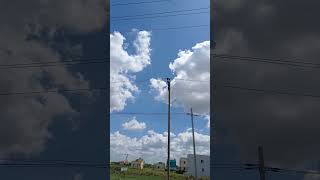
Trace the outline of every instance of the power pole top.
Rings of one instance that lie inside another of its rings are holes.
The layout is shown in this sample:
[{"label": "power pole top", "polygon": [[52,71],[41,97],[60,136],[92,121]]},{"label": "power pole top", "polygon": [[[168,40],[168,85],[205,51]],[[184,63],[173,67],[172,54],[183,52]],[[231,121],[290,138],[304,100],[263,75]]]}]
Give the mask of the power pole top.
[{"label": "power pole top", "polygon": [[266,180],[265,177],[265,171],[264,160],[263,147],[261,146],[258,147],[259,161],[259,168],[260,176],[260,180]]},{"label": "power pole top", "polygon": [[168,150],[167,154],[168,156],[167,163],[167,180],[170,180],[170,103],[171,105],[170,100],[170,78],[167,78],[168,94],[168,147],[167,152]]}]

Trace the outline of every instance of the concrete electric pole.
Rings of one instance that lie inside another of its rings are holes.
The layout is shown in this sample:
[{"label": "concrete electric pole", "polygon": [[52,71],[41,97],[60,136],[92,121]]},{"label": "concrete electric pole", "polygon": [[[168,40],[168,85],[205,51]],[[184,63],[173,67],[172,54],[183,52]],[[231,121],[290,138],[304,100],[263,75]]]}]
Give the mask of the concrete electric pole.
[{"label": "concrete electric pole", "polygon": [[170,78],[167,78],[168,94],[168,152],[167,167],[167,180],[170,180]]},{"label": "concrete electric pole", "polygon": [[265,171],[264,162],[263,147],[261,146],[258,147],[259,159],[259,166],[260,180],[266,180],[265,177]]},{"label": "concrete electric pole", "polygon": [[197,171],[196,156],[195,141],[194,131],[194,127],[193,114],[192,107],[191,109],[191,117],[192,129],[193,143],[194,158],[194,163],[195,175],[195,179],[197,180]]}]

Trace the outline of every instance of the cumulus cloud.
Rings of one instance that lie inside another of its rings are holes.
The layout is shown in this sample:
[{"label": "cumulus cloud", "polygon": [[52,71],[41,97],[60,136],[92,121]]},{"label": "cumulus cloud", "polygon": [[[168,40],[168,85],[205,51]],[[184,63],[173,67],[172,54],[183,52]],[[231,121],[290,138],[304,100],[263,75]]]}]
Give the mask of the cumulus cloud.
[{"label": "cumulus cloud", "polygon": [[[264,145],[266,157],[266,163],[287,167],[301,166],[319,159],[320,142],[313,137],[320,137],[319,125],[319,115],[318,111],[320,104],[317,99],[297,96],[290,96],[251,92],[225,88],[216,88],[214,99],[215,122],[221,126],[221,133],[216,133],[224,138],[227,133],[229,141],[238,145],[242,159],[256,161],[256,151],[258,145]],[[320,25],[315,23],[314,17],[319,16],[318,6],[320,2],[302,3],[297,0],[271,1],[264,0],[260,1],[244,0],[242,8],[226,9],[220,7],[214,20],[216,48],[213,53],[260,57],[269,57],[275,59],[287,58],[298,59],[303,62],[319,63]],[[213,57],[214,64],[215,82],[222,83],[228,83],[238,86],[251,88],[284,90],[303,94],[307,93],[318,94],[320,87],[317,83],[319,75],[314,69],[294,67],[264,63],[224,60]],[[296,14],[301,9],[308,9],[308,14]],[[299,26],[296,25],[299,18]]]},{"label": "cumulus cloud", "polygon": [[[119,131],[110,134],[110,142],[111,160],[117,161],[121,160],[122,154],[129,154],[130,159],[134,159],[140,157],[144,158],[147,162],[151,163],[160,161],[164,162],[166,161],[167,143],[167,132],[162,133],[158,133],[150,129],[147,134],[139,138],[135,137],[130,137],[120,133]],[[183,132],[177,134],[171,133],[171,158],[176,158],[177,160],[181,157],[186,157],[187,154],[193,153],[192,138],[192,133],[190,129]],[[197,154],[210,155],[210,136],[196,132],[195,131],[196,150]]]},{"label": "cumulus cloud", "polygon": [[135,116],[134,118],[133,116],[133,119],[122,124],[122,127],[126,130],[137,131],[144,130],[146,127],[146,123],[137,121]]},{"label": "cumulus cloud", "polygon": [[208,120],[207,124],[207,128],[210,128],[210,117],[211,116],[207,115],[204,117]]},{"label": "cumulus cloud", "polygon": [[147,31],[138,31],[137,36],[133,44],[135,48],[135,54],[130,55],[127,50],[124,46],[125,37],[121,33],[117,32],[110,34],[110,61],[111,59],[110,68],[110,80],[111,84],[110,89],[110,112],[123,110],[129,100],[134,100],[134,94],[138,92],[138,88],[134,82],[134,73],[142,71],[145,67],[151,63],[150,56],[151,48],[150,50],[151,33]]},{"label": "cumulus cloud", "polygon": [[[54,37],[58,34],[57,30],[68,30],[72,33],[85,33],[102,28],[105,23],[104,4],[102,0],[84,1],[69,0],[67,1],[60,0],[54,1],[42,1],[32,0],[27,2],[23,2],[15,0],[6,1],[0,8],[0,22],[3,26],[0,30],[0,64],[41,63],[51,61],[61,61],[63,55],[58,50],[50,46],[55,43]],[[0,96],[0,155],[10,155],[15,154],[32,155],[40,152],[44,150],[48,139],[54,137],[48,129],[56,117],[61,116],[69,116],[76,113],[69,101],[63,94],[58,93],[18,96]],[[1,70],[0,75],[1,92],[42,91],[53,88],[85,88],[89,87],[89,83],[79,74],[71,71],[65,66],[50,68],[30,68],[21,69]],[[78,47],[82,45],[75,45]]]},{"label": "cumulus cloud", "polygon": [[[174,105],[183,107],[187,111],[189,112],[191,107],[195,113],[203,114],[208,116],[210,113],[210,70],[210,41],[205,41],[195,45],[191,50],[182,50],[178,53],[178,57],[169,64],[169,68],[175,76],[172,80],[171,85],[172,102]],[[161,101],[167,102],[167,88],[166,82],[160,79],[151,79],[150,81],[152,89],[156,90],[157,94],[156,99]]]},{"label": "cumulus cloud", "polygon": [[[67,0],[68,1],[60,0],[53,1],[51,0],[41,1],[35,0],[31,0],[27,2],[22,3],[17,0],[6,0],[6,6],[1,6],[1,16],[0,20],[2,23],[14,25],[19,26],[24,26],[28,23],[34,23],[43,26],[49,27],[55,29],[64,28],[72,31],[83,32],[87,32],[99,29],[103,27],[106,23],[107,18],[105,9],[106,1],[100,0],[87,1]],[[20,3],[19,7],[15,6]]]}]

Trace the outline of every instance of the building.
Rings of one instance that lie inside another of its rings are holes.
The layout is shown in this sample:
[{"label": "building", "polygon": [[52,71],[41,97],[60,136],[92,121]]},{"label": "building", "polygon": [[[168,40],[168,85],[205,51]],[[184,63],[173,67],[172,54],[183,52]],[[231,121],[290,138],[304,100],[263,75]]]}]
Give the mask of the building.
[{"label": "building", "polygon": [[181,172],[182,171],[186,172],[187,170],[187,158],[180,158],[180,163],[179,164]]},{"label": "building", "polygon": [[[170,170],[173,171],[177,170],[176,160],[174,159],[169,161],[170,165]],[[166,167],[166,169],[167,169],[167,168]]]},{"label": "building", "polygon": [[127,167],[121,167],[121,172],[125,172],[129,169]]},{"label": "building", "polygon": [[123,160],[125,161],[122,161],[121,160],[120,165],[123,166],[129,165],[129,164],[128,160]]},{"label": "building", "polygon": [[131,162],[131,167],[141,169],[143,169],[144,164],[144,160],[141,158],[137,159],[136,160]]},{"label": "building", "polygon": [[161,162],[157,162],[159,163],[156,163],[153,165],[154,169],[160,170],[164,170],[165,168],[165,163]]},{"label": "building", "polygon": [[[203,177],[210,177],[210,156],[204,155],[196,155],[197,170],[197,174],[198,178]],[[187,170],[185,174],[188,175],[195,176],[194,161],[194,155],[192,154],[188,154],[187,157]]]}]

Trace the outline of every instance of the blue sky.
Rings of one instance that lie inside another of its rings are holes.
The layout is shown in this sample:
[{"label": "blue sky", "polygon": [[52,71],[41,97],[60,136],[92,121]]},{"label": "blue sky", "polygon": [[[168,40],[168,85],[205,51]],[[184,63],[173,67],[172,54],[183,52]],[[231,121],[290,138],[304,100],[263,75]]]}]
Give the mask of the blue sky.
[{"label": "blue sky", "polygon": [[[118,31],[125,37],[128,44],[127,53],[134,53],[134,47],[131,45],[136,37],[136,33],[132,32],[132,29],[151,31],[151,41],[150,48],[152,49],[150,57],[151,59],[151,64],[147,66],[141,71],[134,74],[136,77],[135,83],[141,91],[135,95],[134,101],[128,101],[126,106],[121,112],[167,112],[167,105],[162,101],[155,100],[157,92],[150,90],[150,82],[144,80],[153,78],[166,77],[173,77],[175,76],[169,68],[169,63],[174,61],[177,57],[178,50],[189,50],[198,43],[210,40],[210,30],[209,26],[204,27],[190,28],[174,30],[151,30],[154,29],[186,26],[205,25],[209,25],[209,13],[169,17],[144,19],[125,21],[113,21],[112,17],[123,16],[171,11],[193,9],[209,7],[210,3],[209,0],[204,0],[196,1],[188,0],[186,1],[172,1],[157,3],[120,6],[112,6],[116,1],[111,1],[111,9],[110,32]],[[119,131],[121,134],[131,138],[140,138],[147,135],[149,130],[153,130],[157,133],[162,134],[167,130],[167,115],[156,115],[152,116],[148,115],[111,115],[110,130],[111,134]],[[171,122],[171,131],[176,135],[187,131],[191,126],[191,121],[189,116],[183,115],[172,115]],[[145,123],[146,129],[138,131],[128,131],[123,128],[122,124],[134,118],[141,123]],[[209,136],[209,129],[207,126],[207,119],[200,117],[195,117],[195,128],[198,133]],[[176,106],[171,109],[172,113],[177,112],[184,112],[183,107]],[[111,152],[111,160],[121,160],[125,155],[115,157]],[[137,156],[129,156],[129,159],[139,158]],[[209,12],[209,9],[203,10],[196,12]],[[164,162],[166,157],[161,160]]]}]

